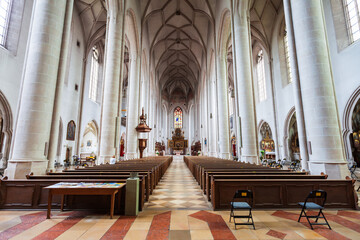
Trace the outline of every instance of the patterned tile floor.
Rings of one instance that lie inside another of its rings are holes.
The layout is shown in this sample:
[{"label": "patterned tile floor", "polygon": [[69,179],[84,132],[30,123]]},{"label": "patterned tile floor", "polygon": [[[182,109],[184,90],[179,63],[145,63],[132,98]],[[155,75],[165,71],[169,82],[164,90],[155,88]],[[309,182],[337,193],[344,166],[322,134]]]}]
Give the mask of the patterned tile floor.
[{"label": "patterned tile floor", "polygon": [[164,210],[185,209],[210,210],[211,206],[206,200],[199,186],[192,175],[190,171],[185,164],[182,156],[174,156],[172,163],[157,186],[153,193],[150,197],[149,202],[145,204],[146,209],[151,209]]},{"label": "patterned tile floor", "polygon": [[238,226],[236,231],[233,223],[229,223],[229,211],[210,211],[200,189],[181,159],[176,158],[156,189],[147,206],[137,217],[119,216],[109,219],[109,215],[101,215],[90,212],[74,211],[64,212],[52,211],[52,218],[47,220],[45,211],[0,211],[0,240],[7,239],[17,239],[21,240],[34,239],[40,240],[61,239],[103,239],[156,240],[185,240],[214,239],[218,240],[247,239],[332,239],[336,240],[349,239],[360,240],[360,211],[350,210],[325,210],[325,214],[333,230],[330,230],[323,226],[317,226],[312,231],[304,219],[301,223],[296,222],[301,210],[254,210],[253,214],[256,230],[248,226]]}]

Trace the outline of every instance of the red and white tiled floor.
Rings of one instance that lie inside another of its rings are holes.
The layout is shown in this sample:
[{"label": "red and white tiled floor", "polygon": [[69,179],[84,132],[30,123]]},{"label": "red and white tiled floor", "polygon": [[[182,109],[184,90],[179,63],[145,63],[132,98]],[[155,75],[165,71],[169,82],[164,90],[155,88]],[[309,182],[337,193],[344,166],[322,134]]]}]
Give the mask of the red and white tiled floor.
[{"label": "red and white tiled floor", "polygon": [[166,210],[179,210],[184,209],[211,210],[211,203],[207,202],[199,186],[192,175],[190,171],[185,164],[182,156],[174,156],[173,161],[154,191],[152,195],[150,196],[149,203],[146,204],[147,209]]},{"label": "red and white tiled floor", "polygon": [[297,222],[300,210],[253,210],[256,231],[248,226],[238,226],[236,231],[233,224],[229,222],[229,211],[211,211],[197,184],[192,178],[189,171],[179,158],[173,162],[146,207],[137,217],[117,216],[110,220],[108,215],[100,215],[89,212],[74,211],[68,212],[53,211],[52,219],[46,220],[46,211],[0,211],[0,240],[7,239],[120,239],[140,240],[142,239],[155,240],[169,239],[174,240],[216,239],[220,240],[233,239],[331,239],[337,240],[346,239],[360,239],[360,211],[346,210],[326,210],[325,214],[333,230],[328,229],[322,226],[317,226],[312,231],[304,219],[301,223]]}]

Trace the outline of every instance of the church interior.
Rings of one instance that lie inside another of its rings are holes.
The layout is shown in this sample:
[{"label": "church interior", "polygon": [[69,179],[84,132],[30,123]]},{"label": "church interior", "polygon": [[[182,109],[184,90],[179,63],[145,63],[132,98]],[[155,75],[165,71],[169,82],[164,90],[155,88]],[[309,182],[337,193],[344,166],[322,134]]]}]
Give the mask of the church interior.
[{"label": "church interior", "polygon": [[0,0],[0,239],[171,239],[360,239],[360,216],[358,199],[360,191],[360,0],[24,0]]}]

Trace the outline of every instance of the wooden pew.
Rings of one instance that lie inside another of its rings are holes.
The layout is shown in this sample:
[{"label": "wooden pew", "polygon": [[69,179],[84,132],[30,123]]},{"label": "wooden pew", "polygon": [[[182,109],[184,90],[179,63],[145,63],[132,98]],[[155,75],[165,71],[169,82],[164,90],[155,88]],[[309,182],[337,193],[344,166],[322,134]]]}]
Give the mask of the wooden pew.
[{"label": "wooden pew", "polygon": [[270,180],[277,179],[300,179],[298,180],[307,179],[327,179],[328,175],[306,175],[286,174],[271,174],[263,173],[249,174],[246,173],[242,174],[231,174],[225,175],[211,174],[209,175],[210,181],[206,188],[206,195],[209,202],[211,199],[211,186],[212,186],[211,182],[217,179],[272,179]]},{"label": "wooden pew", "polygon": [[[107,179],[109,177],[107,176],[112,176],[125,175],[129,177],[131,172],[127,171],[108,171],[104,172],[98,171],[80,171],[82,172],[77,171],[74,171],[70,172],[55,172],[57,173],[50,172],[46,174],[51,176],[56,175],[56,176],[63,175],[69,176],[78,175],[88,175],[101,176],[102,179],[105,175]],[[150,172],[137,172],[140,176],[144,176],[145,178],[145,200],[148,201],[149,199],[150,194],[152,193],[152,189],[151,178]]]},{"label": "wooden pew", "polygon": [[236,190],[241,189],[247,189],[252,190],[254,197],[254,208],[293,208],[298,207],[298,202],[303,202],[310,191],[317,189],[321,189],[327,192],[326,208],[339,208],[356,209],[358,208],[357,204],[358,200],[355,192],[354,185],[355,181],[350,179],[344,180],[312,179],[273,179],[270,181],[266,179],[215,179],[212,182],[211,192],[212,198],[211,202],[214,210],[230,209],[230,203]]},{"label": "wooden pew", "polygon": [[[24,179],[8,180],[6,176],[0,180],[0,209],[23,209],[30,210],[47,209],[48,195],[48,190],[43,188],[60,182],[87,182],[96,183],[111,182],[126,183],[126,181],[122,179],[92,179],[90,180],[76,179]],[[68,196],[65,207],[72,209],[86,209],[108,211],[110,208],[109,196]],[[124,214],[125,198],[126,192],[125,187],[121,189],[120,194],[116,196],[115,209],[115,213],[120,214]],[[61,201],[61,197],[56,194],[53,198],[52,208],[60,209]]]},{"label": "wooden pew", "polygon": [[210,192],[211,184],[211,176],[216,175],[266,175],[288,175],[290,174],[296,176],[308,176],[308,172],[282,172],[281,170],[275,171],[246,171],[244,170],[240,171],[236,169],[232,170],[234,171],[226,171],[222,170],[218,171],[214,170],[205,172],[205,182],[203,185],[203,190],[205,195],[206,193],[208,200],[210,200],[210,196],[211,190]]},{"label": "wooden pew", "polygon": [[[130,176],[131,175],[104,175],[100,176],[96,175],[36,175],[30,174],[25,176],[28,179],[37,179],[48,180],[52,180],[57,179],[55,180],[63,181],[63,179],[70,180],[76,179],[79,180],[93,180],[91,179],[98,180],[115,179],[122,180],[126,181]],[[146,197],[146,193],[145,176],[144,176],[139,175],[139,210],[141,211],[143,208],[145,203]]]}]

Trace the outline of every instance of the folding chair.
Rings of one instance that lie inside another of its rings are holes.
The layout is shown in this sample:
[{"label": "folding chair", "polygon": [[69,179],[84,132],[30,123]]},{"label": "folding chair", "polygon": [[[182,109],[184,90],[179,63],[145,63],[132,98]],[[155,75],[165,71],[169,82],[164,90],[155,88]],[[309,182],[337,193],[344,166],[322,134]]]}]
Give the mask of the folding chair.
[{"label": "folding chair", "polygon": [[[253,202],[253,194],[251,190],[237,190],[235,194],[231,203],[231,209],[229,222],[231,222],[231,218],[234,218],[235,229],[236,229],[236,225],[252,225],[255,231],[255,227],[254,222],[252,216],[252,211],[251,213]],[[234,211],[236,210],[249,210],[249,214],[247,215],[235,215]],[[236,223],[235,219],[237,218],[247,218],[248,222],[244,223]],[[238,199],[242,199],[241,200],[247,199],[250,201],[250,205],[247,201],[235,201]],[[250,221],[251,218],[251,224],[249,221]]]},{"label": "folding chair", "polygon": [[[309,194],[305,200],[305,202],[301,202],[297,203],[302,207],[301,213],[298,220],[299,223],[302,217],[306,217],[307,220],[310,225],[311,229],[313,229],[313,225],[327,225],[331,231],[331,228],[329,224],[322,211],[324,209],[324,205],[326,200],[327,194],[325,191],[321,190],[314,190],[309,193]],[[316,215],[308,215],[305,210],[319,210],[318,214]],[[318,204],[314,202],[310,202],[309,199],[315,199],[313,200],[319,199],[320,203],[321,204]],[[318,223],[318,218],[323,218],[325,221],[325,223]],[[310,222],[310,219],[312,219],[314,218],[316,219],[314,223]]]}]

